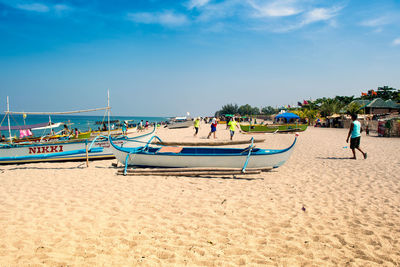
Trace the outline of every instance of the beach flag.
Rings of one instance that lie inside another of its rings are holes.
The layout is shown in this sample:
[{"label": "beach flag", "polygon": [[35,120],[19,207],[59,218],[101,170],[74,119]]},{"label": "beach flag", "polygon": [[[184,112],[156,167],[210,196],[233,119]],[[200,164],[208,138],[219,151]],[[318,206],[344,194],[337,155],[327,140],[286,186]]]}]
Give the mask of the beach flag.
[{"label": "beach flag", "polygon": [[373,90],[371,90],[372,95],[378,95],[376,94],[378,93]]},{"label": "beach flag", "polygon": [[304,100],[303,101],[303,105],[308,105],[309,104],[308,101]]},{"label": "beach flag", "polygon": [[361,95],[362,96],[367,96],[367,93],[362,92]]},{"label": "beach flag", "polygon": [[303,103],[299,102],[296,104],[301,107],[303,105],[301,104]]}]

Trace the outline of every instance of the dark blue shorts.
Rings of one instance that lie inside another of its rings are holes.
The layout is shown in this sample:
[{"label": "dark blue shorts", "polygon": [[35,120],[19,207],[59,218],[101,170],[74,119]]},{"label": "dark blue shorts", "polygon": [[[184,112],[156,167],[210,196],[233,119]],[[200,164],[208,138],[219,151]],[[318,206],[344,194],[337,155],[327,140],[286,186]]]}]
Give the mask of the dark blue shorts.
[{"label": "dark blue shorts", "polygon": [[360,144],[360,137],[355,137],[357,138],[351,138],[350,141],[350,148],[352,149],[359,148]]},{"label": "dark blue shorts", "polygon": [[216,132],[216,127],[212,125],[211,126],[211,132]]}]

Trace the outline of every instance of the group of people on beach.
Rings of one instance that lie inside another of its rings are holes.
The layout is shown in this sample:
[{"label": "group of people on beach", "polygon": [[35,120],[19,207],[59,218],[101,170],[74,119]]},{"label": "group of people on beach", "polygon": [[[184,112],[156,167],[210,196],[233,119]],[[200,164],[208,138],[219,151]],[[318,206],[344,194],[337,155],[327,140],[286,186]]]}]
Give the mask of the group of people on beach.
[{"label": "group of people on beach", "polygon": [[[230,134],[230,140],[233,140],[233,137],[235,133],[236,128],[239,128],[238,124],[233,117],[232,117],[227,124],[227,129],[229,126]],[[208,140],[212,134],[215,140],[216,138],[216,134],[218,122],[218,121],[215,117],[213,118],[212,119],[210,125],[211,129],[207,137]],[[197,117],[194,121],[194,127],[195,131],[194,136],[197,136],[200,126],[200,117]]]},{"label": "group of people on beach", "polygon": [[[144,122],[142,119],[137,125],[137,131],[139,132],[148,129],[148,128],[150,125],[149,121]],[[121,130],[123,135],[127,135],[127,131],[129,127],[129,126],[133,126],[129,124],[127,120],[123,121],[122,125],[119,126],[121,126]],[[108,131],[108,126],[107,128],[106,123],[103,123],[102,129],[98,128],[98,131]],[[111,129],[113,130],[114,129],[114,125],[115,124],[111,125]]]},{"label": "group of people on beach", "polygon": [[[362,153],[364,159],[367,159],[367,153],[363,151],[360,147],[360,142],[362,129],[361,124],[357,119],[357,114],[352,114],[352,122],[348,134],[346,141],[348,143],[350,139],[350,148],[352,151],[353,157],[350,159],[356,159],[356,149]],[[238,124],[233,117],[232,117],[227,124],[227,128],[229,128],[230,132],[230,140],[232,140],[235,133],[236,128],[239,128]],[[215,140],[216,136],[218,121],[214,116],[211,121],[210,125],[211,129],[207,137],[208,140],[212,134]],[[200,117],[197,117],[194,121],[194,127],[195,131],[194,136],[197,136],[200,126]],[[369,134],[368,127],[367,128],[367,135]]]},{"label": "group of people on beach", "polygon": [[78,136],[81,132],[76,127],[75,129],[71,128],[71,131],[65,123],[63,129],[61,132],[62,135],[74,135],[76,139],[77,137],[78,139]]},{"label": "group of people on beach", "polygon": [[146,129],[148,129],[149,125],[150,125],[148,121],[145,122],[145,124],[143,120],[141,120],[138,125],[137,128],[138,131],[142,131]]}]

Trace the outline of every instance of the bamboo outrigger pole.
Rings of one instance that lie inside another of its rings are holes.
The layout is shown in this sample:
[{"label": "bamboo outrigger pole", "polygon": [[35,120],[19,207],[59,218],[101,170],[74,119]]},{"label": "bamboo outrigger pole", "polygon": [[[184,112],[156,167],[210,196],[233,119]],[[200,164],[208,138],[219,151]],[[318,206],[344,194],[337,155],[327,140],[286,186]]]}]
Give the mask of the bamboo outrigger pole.
[{"label": "bamboo outrigger pole", "polygon": [[110,103],[109,98],[109,89],[107,92],[108,100],[107,98],[107,103],[108,119],[108,134],[110,137],[110,105],[109,101]]},{"label": "bamboo outrigger pole", "polygon": [[12,145],[12,138],[11,134],[10,121],[9,106],[9,98],[7,95],[7,112],[8,122],[8,126],[9,134],[10,142]]},{"label": "bamboo outrigger pole", "polygon": [[61,112],[22,112],[8,111],[9,114],[19,114],[36,115],[57,115],[70,114],[88,112],[92,112],[102,110],[107,110],[108,108],[109,107],[106,107],[102,108],[98,108],[82,110],[71,111]]}]

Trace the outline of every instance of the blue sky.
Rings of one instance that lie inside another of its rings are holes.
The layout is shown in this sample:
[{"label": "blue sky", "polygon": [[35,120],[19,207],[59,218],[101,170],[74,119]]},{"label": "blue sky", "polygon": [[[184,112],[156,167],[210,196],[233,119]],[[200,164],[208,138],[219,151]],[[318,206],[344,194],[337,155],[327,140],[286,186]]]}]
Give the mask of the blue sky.
[{"label": "blue sky", "polygon": [[0,0],[0,105],[5,109],[5,96],[10,96],[12,110],[57,111],[105,106],[108,88],[114,115],[163,116],[184,115],[188,110],[194,115],[210,115],[227,103],[248,104],[259,107],[293,104],[305,99],[339,95],[359,95],[363,91],[385,85],[400,88],[400,1],[388,0],[377,1],[261,0],[190,0],[184,1],[138,0],[134,1],[124,0],[105,1],[95,0],[32,1],[18,0]]}]

